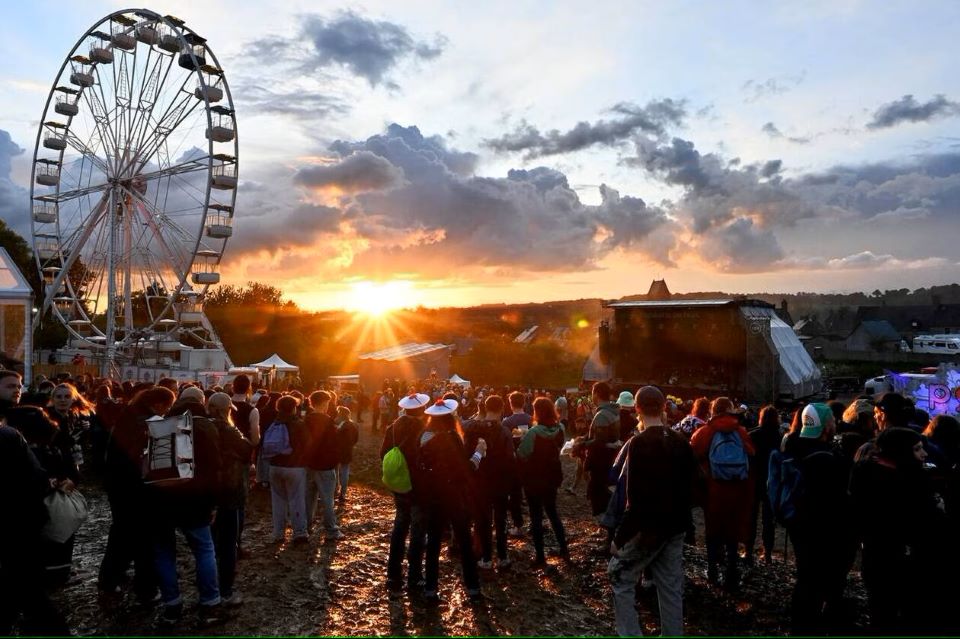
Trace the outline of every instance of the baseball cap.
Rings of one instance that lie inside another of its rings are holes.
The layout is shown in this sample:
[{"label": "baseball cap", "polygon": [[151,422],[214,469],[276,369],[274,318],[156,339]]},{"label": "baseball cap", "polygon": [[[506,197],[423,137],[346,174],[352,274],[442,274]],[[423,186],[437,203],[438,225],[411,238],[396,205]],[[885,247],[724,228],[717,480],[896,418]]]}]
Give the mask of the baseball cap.
[{"label": "baseball cap", "polygon": [[833,419],[833,412],[826,404],[820,403],[813,403],[806,406],[802,412],[802,426],[799,437],[813,439],[819,438],[822,434],[826,424]]}]

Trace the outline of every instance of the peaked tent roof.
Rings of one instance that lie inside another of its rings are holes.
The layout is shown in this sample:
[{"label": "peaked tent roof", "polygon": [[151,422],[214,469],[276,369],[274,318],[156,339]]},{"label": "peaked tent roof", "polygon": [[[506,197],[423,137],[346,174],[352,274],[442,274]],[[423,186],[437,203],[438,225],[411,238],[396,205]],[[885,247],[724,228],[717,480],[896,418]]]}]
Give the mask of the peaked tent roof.
[{"label": "peaked tent roof", "polygon": [[461,384],[469,386],[470,382],[464,379],[455,373],[449,378],[448,382],[455,384]]},{"label": "peaked tent roof", "polygon": [[275,353],[259,363],[250,364],[251,367],[263,370],[266,369],[276,369],[277,371],[290,372],[295,372],[299,371],[299,367],[286,362],[277,354]]},{"label": "peaked tent roof", "polygon": [[7,299],[28,299],[32,294],[32,290],[25,278],[15,263],[4,248],[0,247],[0,298]]}]

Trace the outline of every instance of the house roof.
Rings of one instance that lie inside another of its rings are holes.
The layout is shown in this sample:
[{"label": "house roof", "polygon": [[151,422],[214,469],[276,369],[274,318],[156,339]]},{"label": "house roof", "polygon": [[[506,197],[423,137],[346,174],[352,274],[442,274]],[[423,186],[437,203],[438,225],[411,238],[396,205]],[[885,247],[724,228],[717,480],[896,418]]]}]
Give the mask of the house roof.
[{"label": "house roof", "polygon": [[868,320],[861,322],[860,325],[870,338],[874,340],[893,341],[899,341],[901,337],[892,324],[885,320]]},{"label": "house roof", "polygon": [[421,343],[407,343],[364,354],[359,355],[357,359],[364,360],[396,361],[430,353],[444,349],[449,349],[450,345],[443,344]]},{"label": "house roof", "polygon": [[691,308],[718,307],[731,305],[740,306],[757,306],[763,308],[774,308],[771,304],[758,300],[723,298],[719,299],[688,299],[659,301],[649,300],[625,301],[608,303],[603,306],[610,308]]},{"label": "house roof", "polygon": [[858,308],[857,319],[861,321],[883,320],[888,321],[898,332],[914,332],[920,330],[927,330],[937,327],[951,327],[960,326],[960,304],[946,304],[934,305],[877,306],[862,306]]}]

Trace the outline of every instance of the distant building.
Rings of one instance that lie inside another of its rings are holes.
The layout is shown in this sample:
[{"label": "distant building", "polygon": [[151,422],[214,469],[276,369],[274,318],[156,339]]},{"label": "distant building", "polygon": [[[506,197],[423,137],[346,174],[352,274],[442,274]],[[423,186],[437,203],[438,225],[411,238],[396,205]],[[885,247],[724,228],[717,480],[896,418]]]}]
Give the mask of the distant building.
[{"label": "distant building", "polygon": [[654,280],[651,284],[650,288],[645,298],[650,301],[667,301],[671,299],[672,295],[666,284],[665,280]]},{"label": "distant building", "polygon": [[856,316],[858,323],[866,321],[886,321],[905,339],[912,340],[917,334],[951,334],[960,333],[960,304],[941,304],[936,298],[932,305],[884,306],[859,306]]},{"label": "distant building", "polygon": [[860,323],[848,337],[844,343],[846,350],[851,351],[898,352],[901,339],[900,335],[891,323],[885,320],[868,320]]}]

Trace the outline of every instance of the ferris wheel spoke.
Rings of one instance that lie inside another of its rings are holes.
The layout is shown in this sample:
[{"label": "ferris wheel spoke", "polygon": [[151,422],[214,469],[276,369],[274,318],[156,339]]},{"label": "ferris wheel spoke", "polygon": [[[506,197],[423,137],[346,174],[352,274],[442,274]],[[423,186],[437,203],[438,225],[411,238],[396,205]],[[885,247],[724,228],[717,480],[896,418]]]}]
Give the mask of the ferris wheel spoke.
[{"label": "ferris wheel spoke", "polygon": [[66,202],[66,201],[99,192],[107,191],[111,185],[107,183],[97,185],[64,191],[46,196],[58,203]]},{"label": "ferris wheel spoke", "polygon": [[162,249],[175,273],[181,280],[186,277],[186,271],[189,267],[188,260],[170,247],[165,236],[157,223],[154,212],[149,209],[149,205],[136,194],[128,190],[127,193],[131,194],[137,201],[136,205],[133,208],[137,210],[144,223],[152,232],[153,236]]},{"label": "ferris wheel spoke", "polygon": [[[192,240],[193,236],[189,234],[177,224],[165,213],[161,211],[142,198],[138,197],[139,202],[140,202],[152,219],[158,219],[180,237],[181,241],[188,241]],[[157,226],[158,230],[161,227]]]},{"label": "ferris wheel spoke", "polygon": [[[172,133],[192,114],[205,103],[198,100],[191,93],[187,93],[177,102],[175,102],[164,116],[145,139],[153,141],[137,153],[138,164],[137,171],[142,170],[154,157],[166,143]],[[192,102],[192,106],[186,106]]]},{"label": "ferris wheel spoke", "polygon": [[193,159],[148,173],[141,173],[138,177],[144,180],[153,180],[168,176],[176,175],[209,170],[209,165],[205,163],[209,160],[209,156],[204,156]]},{"label": "ferris wheel spoke", "polygon": [[107,176],[110,176],[110,169],[105,160],[97,156],[96,153],[71,131],[68,130],[66,137],[67,143],[76,150]]},{"label": "ferris wheel spoke", "polygon": [[[73,266],[79,258],[81,253],[79,249],[85,245],[94,231],[98,228],[100,220],[108,208],[108,198],[105,193],[85,223],[81,224],[61,245],[61,254],[67,256],[49,290],[54,292],[59,291]],[[43,310],[46,312],[53,300],[53,296],[46,296],[44,301]]]}]

